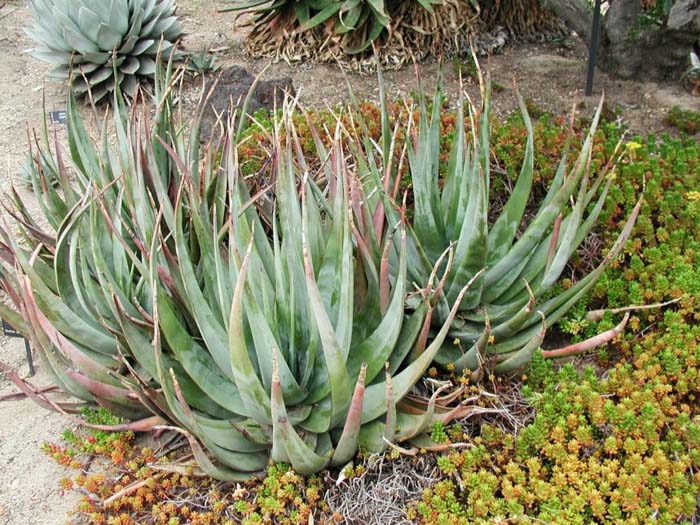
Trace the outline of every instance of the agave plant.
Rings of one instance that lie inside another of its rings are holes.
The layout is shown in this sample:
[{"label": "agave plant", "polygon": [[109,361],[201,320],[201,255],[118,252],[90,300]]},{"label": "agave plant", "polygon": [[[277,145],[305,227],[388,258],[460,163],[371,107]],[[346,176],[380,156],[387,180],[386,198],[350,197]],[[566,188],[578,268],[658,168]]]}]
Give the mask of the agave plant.
[{"label": "agave plant", "polygon": [[153,78],[158,52],[166,59],[174,52],[176,42],[183,32],[175,14],[175,0],[30,0],[29,5],[34,21],[34,26],[25,30],[38,46],[30,51],[33,56],[56,66],[50,74],[56,79],[70,79],[73,90],[78,94],[90,93],[95,101],[101,99],[119,85],[122,93],[132,95],[139,81]]},{"label": "agave plant", "polygon": [[[408,276],[413,283],[428,283],[437,264],[442,276],[427,315],[439,327],[449,318],[450,306],[468,281],[473,283],[461,302],[448,339],[436,356],[436,362],[458,369],[483,370],[486,364],[497,373],[511,372],[525,364],[540,347],[547,328],[557,322],[593,285],[610,263],[620,252],[633,227],[641,205],[640,200],[610,251],[598,267],[566,290],[553,295],[552,290],[573,253],[590,231],[602,208],[613,178],[613,160],[591,180],[590,165],[593,140],[603,104],[601,100],[587,136],[573,166],[568,165],[569,141],[565,147],[557,172],[545,197],[531,217],[525,215],[533,183],[534,145],[532,124],[522,97],[518,99],[527,135],[523,165],[508,200],[495,220],[489,221],[490,152],[490,83],[480,79],[482,102],[478,108],[470,100],[468,106],[469,134],[465,126],[464,100],[460,97],[454,140],[445,170],[440,165],[440,122],[442,87],[439,81],[430,112],[421,91],[415,120],[413,108],[408,111],[410,136],[403,149],[396,137],[398,128],[391,127],[386,104],[382,106],[382,132],[378,147],[369,137],[366,124],[360,122],[357,143],[365,143],[364,153],[357,152],[365,187],[357,193],[366,204],[358,223],[365,224],[363,237],[379,252],[374,237],[383,230],[381,216],[385,214],[391,224],[400,218],[395,204],[398,176],[396,165],[407,159],[414,209],[413,221],[408,231]],[[381,163],[375,160],[377,146],[380,151]],[[380,72],[380,99],[384,98]]]},{"label": "agave plant", "polygon": [[[153,126],[145,112],[133,111],[129,120],[119,94],[115,97],[116,148],[111,149],[105,129],[99,148],[91,143],[72,100],[68,109],[69,162],[76,180],[70,180],[61,154],[42,150],[30,173],[53,233],[43,232],[15,192],[13,215],[28,244],[20,244],[6,228],[2,229],[0,284],[21,313],[0,305],[0,313],[30,337],[56,382],[65,392],[139,421],[128,428],[144,429],[159,423],[186,434],[201,469],[219,479],[242,480],[263,469],[269,460],[290,462],[303,475],[349,461],[361,446],[375,452],[394,442],[417,438],[437,420],[445,421],[464,413],[465,407],[440,408],[436,391],[427,403],[412,403],[404,399],[430,364],[446,336],[464,290],[455,297],[454,307],[430,346],[416,342],[425,319],[424,308],[405,318],[407,253],[404,239],[392,250],[398,265],[390,276],[386,262],[377,263],[370,257],[356,264],[349,201],[351,164],[342,148],[340,124],[315,163],[302,155],[288,104],[272,131],[271,171],[276,206],[271,214],[258,210],[241,175],[236,151],[242,128],[228,130],[208,151],[200,151],[197,120],[188,136],[173,116],[168,88],[156,82],[156,117]],[[309,179],[310,165],[321,165],[329,187],[322,189]],[[383,242],[391,248],[394,235],[406,239],[399,222]],[[61,410],[76,409],[34,396],[47,406]],[[59,188],[45,184],[52,173]]]}]

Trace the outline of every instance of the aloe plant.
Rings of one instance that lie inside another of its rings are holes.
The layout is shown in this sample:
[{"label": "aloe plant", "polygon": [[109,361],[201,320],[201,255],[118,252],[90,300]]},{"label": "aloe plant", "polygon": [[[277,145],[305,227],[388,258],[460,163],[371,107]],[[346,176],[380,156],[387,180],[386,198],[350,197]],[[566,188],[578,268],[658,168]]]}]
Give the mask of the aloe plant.
[{"label": "aloe plant", "polygon": [[25,30],[38,46],[30,51],[33,56],[54,65],[51,76],[60,80],[70,79],[73,90],[78,94],[90,93],[94,101],[100,100],[118,85],[122,93],[131,95],[139,81],[153,78],[158,54],[167,59],[174,52],[176,42],[182,34],[182,29],[175,15],[176,6],[174,0],[30,0],[29,5],[35,25]]},{"label": "aloe plant", "polygon": [[[474,281],[461,302],[446,343],[437,354],[436,362],[459,370],[483,370],[488,367],[498,373],[508,373],[526,364],[542,343],[546,329],[558,321],[591,287],[620,252],[633,227],[641,205],[641,200],[627,221],[616,242],[599,266],[568,289],[556,294],[551,292],[571,256],[591,230],[602,208],[613,178],[613,161],[597,174],[590,174],[590,156],[603,102],[602,98],[585,140],[572,166],[568,165],[569,141],[565,146],[557,172],[546,195],[532,217],[525,216],[533,181],[535,155],[532,123],[522,98],[518,93],[518,100],[527,135],[523,165],[508,200],[495,221],[489,222],[490,150],[490,83],[480,78],[482,104],[478,107],[460,97],[452,147],[444,170],[440,162],[440,127],[442,84],[439,80],[430,111],[421,90],[417,108],[409,108],[407,129],[411,131],[404,147],[396,138],[398,128],[392,127],[386,103],[382,105],[382,132],[377,146],[368,135],[366,123],[359,122],[356,142],[364,145],[363,151],[357,150],[363,187],[357,193],[366,205],[358,222],[366,225],[363,235],[374,248],[375,259],[379,253],[374,236],[383,231],[382,215],[392,224],[401,219],[396,204],[399,177],[397,165],[406,162],[410,176],[414,212],[412,224],[408,229],[408,280],[421,285],[429,282],[437,264],[441,275],[426,314],[438,327],[447,321],[451,305],[466,283]],[[380,71],[380,100],[385,99]],[[470,124],[469,133],[465,125],[465,106]],[[379,163],[375,157],[377,148],[381,154]]]},{"label": "aloe plant", "polygon": [[[0,311],[33,341],[47,370],[63,391],[137,421],[130,428],[143,429],[158,424],[186,434],[201,469],[219,479],[242,480],[263,469],[269,460],[290,462],[303,475],[350,461],[360,446],[372,451],[382,450],[390,443],[417,438],[436,421],[447,421],[463,412],[463,406],[450,410],[439,406],[436,392],[426,405],[403,399],[420,379],[443,342],[464,290],[458,294],[443,326],[429,346],[417,342],[427,307],[405,316],[407,256],[404,229],[399,222],[387,233],[386,246],[397,235],[396,271],[390,274],[370,257],[357,264],[349,202],[350,161],[342,146],[343,129],[340,123],[317,159],[304,158],[294,129],[291,105],[286,105],[272,132],[271,171],[274,211],[259,210],[241,175],[237,152],[245,119],[233,130],[234,116],[210,149],[200,151],[197,117],[188,135],[174,113],[168,85],[156,81],[154,99],[157,110],[153,122],[140,110],[127,113],[118,91],[114,102],[115,147],[110,146],[106,128],[99,145],[91,143],[72,98],[68,108],[68,156],[42,148],[29,170],[43,211],[54,232],[43,231],[15,192],[13,215],[27,244],[18,242],[7,228],[0,229],[0,284],[20,313],[0,304]],[[328,188],[318,187],[309,177],[310,165],[322,165]],[[77,406],[55,404],[40,396],[42,404],[58,410],[75,410]],[[45,183],[49,178],[59,181],[57,187]]]},{"label": "aloe plant", "polygon": [[695,96],[700,95],[700,58],[695,51],[690,51],[688,58],[689,65],[681,77],[681,83],[685,89]]},{"label": "aloe plant", "polygon": [[[377,39],[390,32],[392,20],[399,10],[409,14],[415,10],[433,14],[433,6],[442,4],[442,0],[417,0],[409,3],[414,5],[408,8],[381,0],[360,0],[324,1],[306,0],[296,1],[244,0],[233,0],[221,11],[239,11],[253,15],[251,38],[258,45],[263,47],[282,42],[292,35],[311,34],[314,30],[325,28],[333,36],[331,46],[338,42],[342,52],[351,55],[361,53],[370,48]],[[323,37],[324,43],[318,42],[320,48],[329,47],[329,39]],[[299,49],[300,54],[307,51]],[[421,23],[417,20],[416,25]]]},{"label": "aloe plant", "polygon": [[[373,142],[364,122],[351,113],[331,130],[311,127],[316,153],[307,157],[297,135],[291,100],[273,120],[266,178],[275,182],[251,195],[237,156],[248,120],[232,115],[205,149],[200,147],[199,131],[205,96],[189,129],[172,104],[172,62],[164,76],[155,78],[153,119],[139,106],[127,112],[119,89],[114,93],[113,147],[106,126],[97,145],[89,139],[72,97],[68,109],[68,152],[50,150],[48,131],[27,170],[51,231],[45,231],[14,191],[8,208],[23,239],[21,243],[7,226],[0,227],[0,285],[16,309],[0,304],[0,315],[33,340],[45,367],[63,391],[137,421],[128,428],[170,427],[186,435],[201,469],[215,477],[240,481],[263,469],[269,460],[290,462],[300,474],[347,462],[361,446],[374,452],[404,440],[425,440],[423,433],[436,421],[447,421],[473,408],[441,406],[438,390],[424,401],[408,395],[433,360],[462,369],[481,369],[492,360],[495,372],[508,372],[524,364],[540,346],[546,329],[574,304],[619,253],[639,210],[638,205],[614,246],[599,267],[558,296],[550,288],[600,212],[612,180],[609,170],[590,178],[590,151],[600,108],[575,163],[569,169],[565,154],[549,191],[528,225],[520,228],[533,178],[533,126],[520,99],[528,136],[525,161],[511,196],[493,225],[487,219],[489,176],[489,88],[484,85],[482,107],[468,106],[470,141],[460,100],[454,144],[444,173],[438,158],[440,104],[418,99],[418,118],[391,124],[387,107],[382,106],[382,137]],[[407,209],[396,202],[401,165],[407,165],[413,184],[414,216],[407,222]],[[55,402],[17,383],[46,407],[71,412],[79,406]],[[259,197],[272,197],[264,206]]]}]

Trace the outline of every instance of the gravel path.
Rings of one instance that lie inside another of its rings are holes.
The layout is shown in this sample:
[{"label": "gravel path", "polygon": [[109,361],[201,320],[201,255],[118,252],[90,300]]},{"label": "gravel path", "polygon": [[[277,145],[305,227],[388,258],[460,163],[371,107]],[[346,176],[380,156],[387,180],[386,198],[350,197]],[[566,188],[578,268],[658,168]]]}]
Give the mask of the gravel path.
[{"label": "gravel path", "polygon": [[[77,501],[77,494],[61,495],[56,481],[70,472],[39,451],[44,441],[56,438],[61,430],[69,425],[65,417],[41,409],[28,400],[0,402],[0,525],[58,525],[66,522],[67,514]],[[0,2],[0,190],[7,191],[11,177],[16,175],[27,150],[27,126],[39,126],[42,113],[42,79],[47,69],[22,52],[31,44],[20,29],[29,15],[22,1],[5,2]],[[22,340],[0,337],[0,360],[11,366],[25,378],[28,372]],[[47,108],[62,99],[61,90],[53,87],[46,90]],[[0,375],[0,396],[16,389]],[[33,383],[39,385],[47,384],[48,380],[40,369]]]}]

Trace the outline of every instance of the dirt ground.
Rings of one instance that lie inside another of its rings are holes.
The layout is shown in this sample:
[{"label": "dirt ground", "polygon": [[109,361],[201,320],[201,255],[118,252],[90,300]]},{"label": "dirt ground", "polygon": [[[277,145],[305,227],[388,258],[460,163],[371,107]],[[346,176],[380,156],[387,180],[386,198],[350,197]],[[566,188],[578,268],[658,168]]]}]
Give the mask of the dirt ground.
[{"label": "dirt ground", "polygon": [[[28,401],[7,401],[0,404],[0,525],[51,525],[65,523],[77,500],[75,494],[63,495],[56,482],[69,473],[39,451],[42,441],[57,440],[62,429],[70,426],[70,421],[62,416],[44,411]],[[40,127],[44,107],[48,110],[65,108],[65,91],[62,86],[44,81],[48,67],[23,52],[32,45],[21,29],[29,22],[29,12],[22,0],[0,1],[0,190],[4,192],[18,172],[27,152],[27,129]],[[508,46],[503,53],[492,57],[490,64],[493,79],[507,88],[494,96],[494,108],[499,115],[507,114],[516,106],[510,83],[517,78],[520,91],[541,107],[554,113],[568,113],[576,100],[581,101],[586,69],[586,50],[580,42],[571,49],[551,44]],[[597,72],[593,98],[582,111],[590,113],[603,90],[611,108],[620,108],[622,121],[635,133],[661,132],[665,130],[663,118],[670,106],[679,105],[688,109],[700,109],[700,100],[685,93],[678,84],[639,83],[614,80]],[[242,65],[254,72],[260,71],[267,62],[248,58],[241,47],[246,30],[233,30],[233,13],[216,13],[223,4],[209,0],[180,0],[178,12],[187,34],[183,45],[190,51],[216,50],[218,64],[223,67],[234,64]],[[283,63],[271,65],[264,78],[291,77],[303,104],[321,106],[337,104],[346,98],[346,78],[356,92],[361,98],[376,99],[378,91],[375,77],[342,73],[337,66],[305,64],[292,66]],[[26,376],[27,370],[21,340],[0,337],[0,359]],[[390,97],[405,95],[417,87],[412,68],[385,73]],[[420,65],[421,74],[427,86],[433,82],[438,65],[434,62]],[[458,86],[452,67],[446,68],[447,92],[455,95]],[[0,396],[13,391],[13,386],[0,376]],[[37,385],[46,384],[47,379],[40,367],[38,374],[32,381]],[[65,131],[59,127],[57,131],[60,140]],[[23,196],[31,198],[26,189],[20,189]]]}]

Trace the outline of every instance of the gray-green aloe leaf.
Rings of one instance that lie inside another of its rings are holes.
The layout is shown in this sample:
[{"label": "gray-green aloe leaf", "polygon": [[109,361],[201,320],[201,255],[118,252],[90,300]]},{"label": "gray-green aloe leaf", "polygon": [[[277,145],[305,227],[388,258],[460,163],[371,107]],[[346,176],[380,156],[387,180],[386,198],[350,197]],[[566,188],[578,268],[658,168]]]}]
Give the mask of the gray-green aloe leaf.
[{"label": "gray-green aloe leaf", "polygon": [[[401,219],[372,235],[384,252],[377,261],[370,252],[358,256],[360,237],[355,215],[369,212],[356,198],[361,182],[356,179],[354,149],[345,143],[350,135],[339,118],[335,128],[313,131],[318,138],[316,156],[309,158],[299,142],[292,100],[273,118],[269,159],[271,209],[261,209],[246,182],[237,154],[242,133],[230,122],[208,149],[200,148],[196,120],[192,132],[178,120],[172,102],[170,69],[164,73],[156,66],[155,115],[127,111],[120,90],[115,91],[113,127],[103,129],[97,142],[90,139],[73,98],[68,107],[68,152],[50,150],[48,132],[27,170],[50,229],[42,229],[15,192],[12,215],[26,243],[19,243],[5,226],[0,228],[0,285],[25,320],[4,305],[0,310],[32,339],[51,375],[65,392],[133,418],[151,413],[185,435],[202,470],[220,479],[242,480],[264,469],[268,460],[289,461],[301,474],[348,462],[363,443],[377,452],[391,442],[416,436],[434,420],[434,407],[421,416],[404,414],[399,403],[423,375],[446,335],[466,288],[449,301],[452,312],[441,326],[440,336],[426,346],[421,338],[436,297],[427,294],[421,307],[407,315],[404,306],[409,288],[410,230]],[[82,36],[71,21],[74,41],[96,56],[92,39],[102,30]],[[311,167],[323,166],[325,184],[312,179]],[[375,426],[381,427],[380,440],[369,439]],[[83,23],[96,23],[91,13],[83,11]]]},{"label": "gray-green aloe leaf", "polygon": [[[482,272],[462,301],[447,341],[436,355],[436,362],[459,369],[478,368],[489,362],[497,362],[496,373],[508,373],[526,362],[542,341],[543,329],[552,326],[597,280],[612,259],[606,258],[597,269],[554,299],[548,295],[574,252],[591,230],[606,198],[612,178],[609,167],[596,174],[589,173],[593,143],[603,104],[601,100],[583,144],[572,165],[567,164],[568,142],[556,175],[545,198],[534,215],[526,216],[533,180],[535,152],[533,126],[522,98],[518,93],[518,102],[527,134],[523,164],[510,196],[494,222],[489,222],[490,154],[490,81],[481,79],[481,105],[467,104],[459,98],[453,141],[447,162],[441,163],[440,125],[443,99],[442,82],[438,81],[431,109],[421,93],[416,107],[409,107],[406,148],[414,207],[412,224],[408,228],[408,275],[432,300],[433,336],[445,321],[458,293],[466,283]],[[389,227],[401,220],[401,210],[395,205],[396,194],[390,191],[402,174],[391,168],[392,159],[401,158],[403,145],[396,142],[389,120],[389,111],[385,100],[382,104],[382,137],[375,143],[369,135],[366,123],[360,122],[357,144],[363,199],[372,206],[370,214],[383,213]],[[367,253],[377,261],[381,250],[372,232],[381,230],[365,227],[362,237],[371,247]],[[624,228],[615,244],[621,246],[630,234],[629,228]],[[380,160],[390,169],[383,169],[376,159],[376,143],[382,144]],[[440,287],[431,289],[435,268],[439,273]],[[399,264],[394,254],[390,269],[395,272]],[[452,264],[440,258],[452,251]],[[422,303],[414,301],[408,305],[415,307]]]}]

